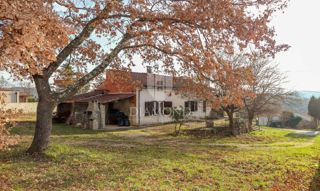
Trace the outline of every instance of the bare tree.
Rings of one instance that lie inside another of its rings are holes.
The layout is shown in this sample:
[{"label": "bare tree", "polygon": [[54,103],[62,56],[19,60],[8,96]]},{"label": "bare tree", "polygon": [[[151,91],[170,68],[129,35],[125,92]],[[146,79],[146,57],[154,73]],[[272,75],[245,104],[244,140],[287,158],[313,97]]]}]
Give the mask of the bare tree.
[{"label": "bare tree", "polygon": [[241,54],[235,55],[221,54],[222,66],[229,68],[223,75],[214,75],[214,79],[208,77],[207,79],[213,84],[209,89],[213,91],[215,95],[215,100],[219,101],[220,108],[227,114],[229,122],[229,127],[232,131],[233,136],[239,134],[239,129],[235,123],[234,118],[234,113],[238,112],[244,109],[246,111],[248,120],[247,131],[252,131],[252,125],[255,117],[260,114],[268,114],[273,113],[278,109],[282,102],[287,101],[292,93],[283,88],[283,84],[286,82],[286,78],[284,74],[280,72],[278,66],[266,58],[255,56],[254,58]]},{"label": "bare tree", "polygon": [[245,105],[245,109],[247,113],[249,130],[251,131],[254,118],[260,114],[266,114],[275,111],[275,108],[278,108],[279,104],[285,100],[288,96],[292,94],[292,92],[286,90],[283,86],[286,82],[286,77],[279,69],[277,64],[273,64],[270,60],[265,59],[261,59],[254,62],[245,63],[245,64],[251,66],[254,78],[254,83],[249,87],[251,91],[255,93],[255,97],[246,97],[244,100]]}]

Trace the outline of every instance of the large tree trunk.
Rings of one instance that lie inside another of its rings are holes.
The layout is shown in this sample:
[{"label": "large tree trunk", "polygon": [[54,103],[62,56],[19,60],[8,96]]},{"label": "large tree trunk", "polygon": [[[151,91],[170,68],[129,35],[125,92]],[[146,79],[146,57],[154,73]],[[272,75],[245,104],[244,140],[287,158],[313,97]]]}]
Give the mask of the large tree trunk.
[{"label": "large tree trunk", "polygon": [[235,136],[239,134],[238,131],[237,127],[235,127],[233,115],[233,112],[227,112],[229,124],[229,129],[230,129],[233,136]]},{"label": "large tree trunk", "polygon": [[27,152],[30,154],[37,154],[35,153],[41,154],[47,147],[49,142],[49,138],[51,133],[52,127],[52,116],[54,107],[54,103],[45,101],[40,99],[38,104],[37,111],[37,117],[35,130],[34,137],[32,143]]},{"label": "large tree trunk", "polygon": [[234,125],[233,114],[232,113],[228,113],[228,114],[229,128],[233,129]]},{"label": "large tree trunk", "polygon": [[55,101],[52,98],[51,92],[49,84],[47,80],[40,76],[34,76],[34,79],[36,86],[39,98],[39,100],[37,108],[36,125],[35,130],[34,137],[31,145],[27,151],[27,153],[32,154],[40,154],[46,149],[48,145],[52,127],[52,116],[54,108],[56,105]]}]

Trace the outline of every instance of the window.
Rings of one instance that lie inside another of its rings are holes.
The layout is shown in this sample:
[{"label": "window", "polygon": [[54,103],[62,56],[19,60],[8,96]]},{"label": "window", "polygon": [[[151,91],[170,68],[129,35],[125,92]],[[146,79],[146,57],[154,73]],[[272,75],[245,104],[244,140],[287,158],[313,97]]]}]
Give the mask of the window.
[{"label": "window", "polygon": [[145,102],[144,105],[144,115],[147,116],[153,115],[153,112],[154,106],[153,102]]},{"label": "window", "polygon": [[186,101],[185,104],[185,108],[192,112],[197,111],[198,110],[198,106],[197,101]]},{"label": "window", "polygon": [[169,108],[172,108],[172,102],[163,101],[163,102],[152,101],[150,102],[145,102],[145,116],[161,115],[169,115],[170,113]]},{"label": "window", "polygon": [[161,103],[154,101],[150,101],[152,102],[145,102],[145,116],[149,116],[161,114],[160,113],[159,114],[160,110],[159,106],[160,108],[159,104]]},{"label": "window", "polygon": [[162,110],[164,115],[169,115],[170,114],[170,110],[172,107],[172,102],[164,101],[163,104],[163,110]]},{"label": "window", "polygon": [[203,112],[207,113],[206,112],[207,102],[205,101],[203,101]]},{"label": "window", "polygon": [[157,90],[163,90],[164,85],[163,81],[157,81],[156,87],[157,85]]}]

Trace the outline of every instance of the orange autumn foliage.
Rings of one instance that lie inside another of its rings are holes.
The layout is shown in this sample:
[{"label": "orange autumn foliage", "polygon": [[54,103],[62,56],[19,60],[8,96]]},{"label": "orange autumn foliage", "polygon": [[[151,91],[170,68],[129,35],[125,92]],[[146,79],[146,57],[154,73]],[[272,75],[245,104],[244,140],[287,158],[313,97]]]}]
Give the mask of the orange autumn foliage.
[{"label": "orange autumn foliage", "polygon": [[119,70],[108,70],[106,74],[106,79],[103,84],[98,88],[102,89],[107,90],[111,92],[135,92],[137,88],[141,88],[142,86],[141,81],[136,80],[132,75],[134,75],[134,73],[129,72],[131,71]]},{"label": "orange autumn foliage", "polygon": [[0,0],[0,29],[1,33],[0,38],[0,64],[4,69],[17,75],[27,76],[31,74],[41,74],[42,70],[51,62],[56,60],[56,50],[62,47],[68,43],[68,36],[69,32],[66,26],[50,8],[49,1],[37,0],[24,0],[26,1],[14,0],[6,1]]},{"label": "orange autumn foliage", "polygon": [[[187,73],[194,68],[205,70],[209,70],[199,63],[205,62],[213,66],[219,64],[213,60],[203,60],[204,56],[216,56],[216,53],[221,51],[231,54],[238,50],[246,49],[249,45],[269,55],[273,55],[286,47],[282,45],[277,45],[273,38],[275,34],[273,28],[268,26],[273,13],[287,6],[287,0],[243,0],[237,1],[231,0],[225,1],[209,0],[188,1],[156,0],[149,1],[143,0],[133,0],[126,3],[121,1],[111,0],[81,0],[77,1],[69,0],[0,0],[0,26],[1,36],[0,47],[1,57],[1,67],[15,74],[26,76],[41,74],[51,65],[60,64],[68,57],[74,66],[85,67],[89,64],[98,64],[108,56],[97,39],[108,40],[107,44],[113,47],[121,42],[121,51],[126,59],[132,62],[132,55],[139,54],[146,63],[155,62],[162,62],[165,69],[176,73],[174,63],[180,66],[180,72]],[[109,65],[118,65],[123,63],[114,57]],[[48,71],[49,78],[56,70],[55,66],[53,71]],[[247,10],[251,10],[256,14],[249,14]],[[66,48],[70,50],[63,52]],[[120,37],[120,41],[116,39]]]},{"label": "orange autumn foliage", "polygon": [[19,112],[18,112],[14,110],[8,110],[4,109],[4,96],[6,95],[0,94],[0,151],[3,150],[8,149],[9,147],[18,143],[18,136],[14,136],[10,135],[9,128],[13,123],[12,120]]},{"label": "orange autumn foliage", "polygon": [[248,97],[255,98],[255,92],[248,88],[254,81],[254,77],[252,71],[250,67],[239,67],[231,60],[225,60],[219,59],[221,66],[214,69],[208,70],[207,72],[203,72],[195,71],[195,73],[198,72],[198,74],[194,74],[194,78],[184,79],[188,81],[179,91],[190,93],[194,95],[210,102],[214,108],[219,109],[225,106],[232,105],[238,108],[244,107],[244,98]]}]

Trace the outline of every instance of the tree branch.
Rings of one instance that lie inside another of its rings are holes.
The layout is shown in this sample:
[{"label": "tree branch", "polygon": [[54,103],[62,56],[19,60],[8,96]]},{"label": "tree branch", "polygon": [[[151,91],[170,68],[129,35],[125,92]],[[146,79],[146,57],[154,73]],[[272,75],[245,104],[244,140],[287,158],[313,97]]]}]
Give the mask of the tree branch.
[{"label": "tree branch", "polygon": [[124,45],[128,40],[132,38],[132,36],[126,33],[118,44],[108,55],[103,61],[90,72],[81,78],[74,84],[65,89],[63,92],[58,95],[57,100],[59,102],[63,101],[66,98],[75,94],[78,90],[79,89],[85,85],[90,81],[103,72],[110,64],[119,53],[124,49]]},{"label": "tree branch", "polygon": [[56,61],[53,62],[45,69],[43,75],[44,73],[45,78],[49,79],[51,76],[57,69],[73,51],[77,48],[87,39],[88,39],[96,28],[96,27],[107,15],[109,11],[108,9],[107,9],[108,5],[99,15],[88,22],[82,30],[80,34],[75,38],[58,54],[56,58]]}]

